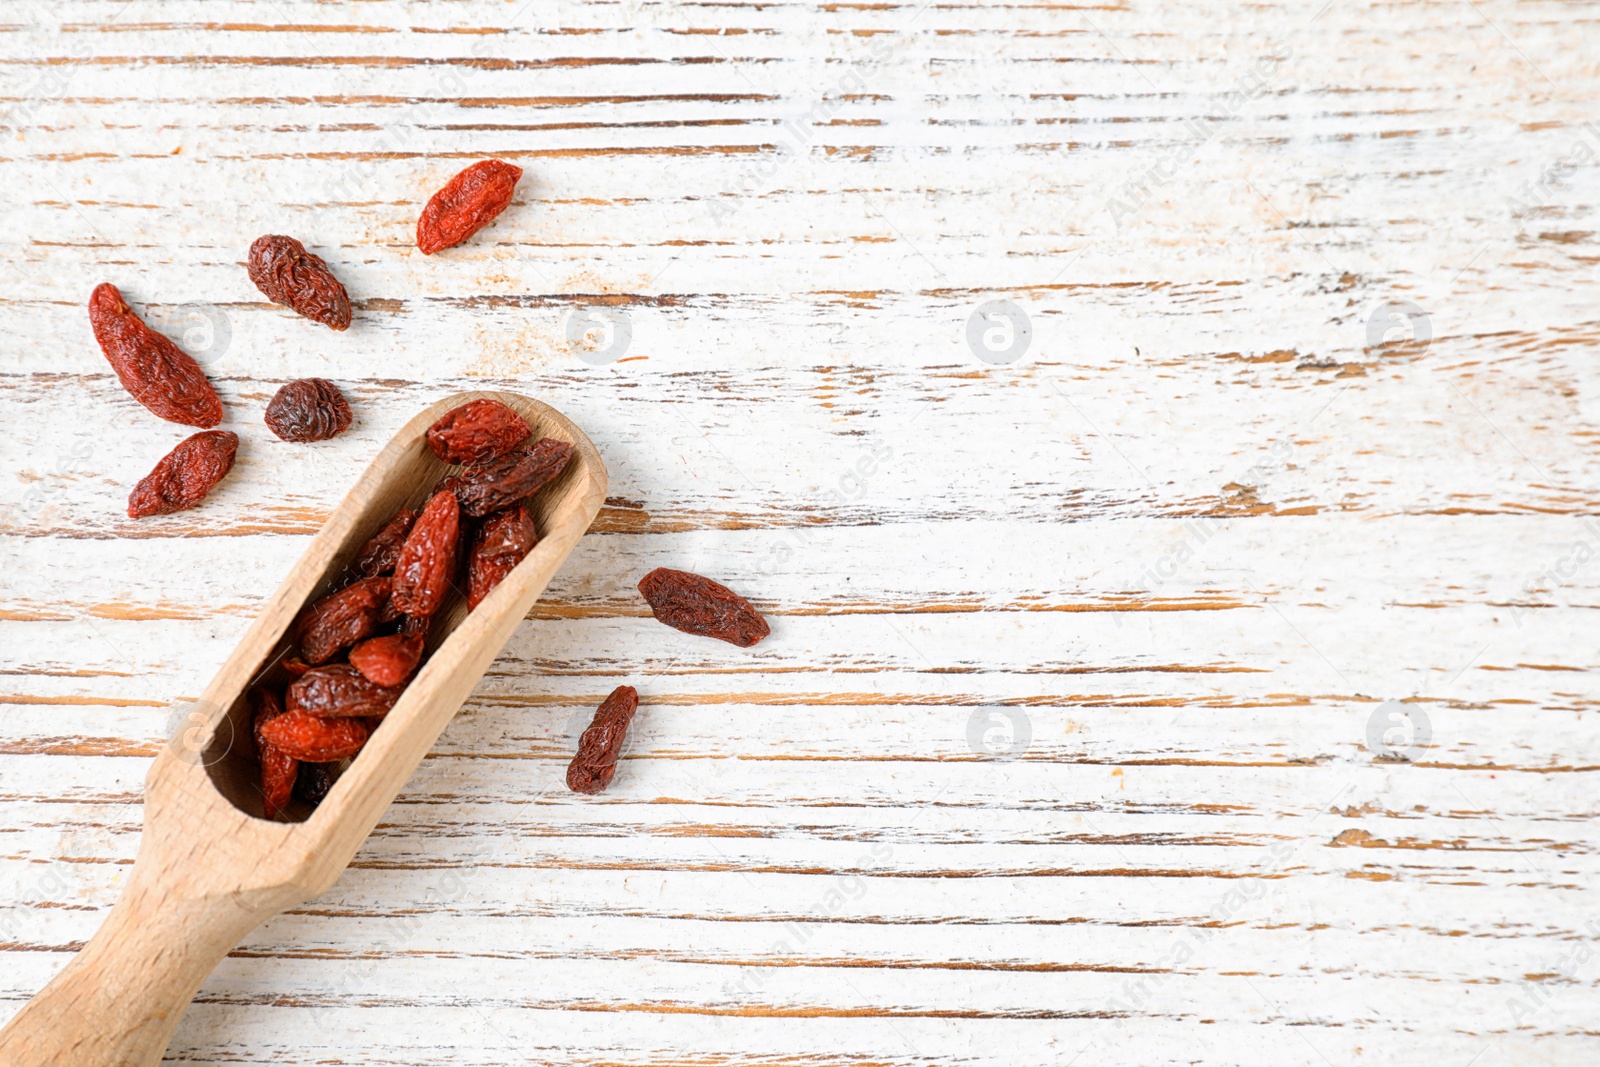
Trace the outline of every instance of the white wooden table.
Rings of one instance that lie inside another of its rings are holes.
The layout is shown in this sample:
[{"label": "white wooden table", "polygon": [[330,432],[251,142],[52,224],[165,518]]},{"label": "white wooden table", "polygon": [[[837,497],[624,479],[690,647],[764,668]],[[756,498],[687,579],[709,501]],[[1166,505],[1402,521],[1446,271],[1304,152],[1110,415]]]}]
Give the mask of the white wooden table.
[{"label": "white wooden table", "polygon": [[[609,463],[613,494],[599,521],[333,891],[253,933],[207,983],[179,1029],[170,1062],[246,1064],[1593,1064],[1597,1055],[1596,743],[1600,372],[1600,130],[1595,110],[1595,7],[1551,2],[1247,5],[39,2],[0,8],[3,372],[0,382],[0,996],[7,1016],[59,969],[105,916],[136,852],[146,763],[378,445],[422,405],[461,387],[510,387],[553,403],[587,429]],[[127,489],[183,435],[124,394],[91,339],[83,304],[103,280],[204,360],[243,442],[235,473],[196,511],[137,523],[122,516]],[[753,651],[685,637],[649,620],[632,584],[656,564],[700,570],[747,592],[771,615],[773,636]],[[357,301],[356,325],[339,336],[263,302],[241,266],[247,245],[267,231],[297,235],[332,264]],[[465,248],[424,259],[410,236],[422,201],[455,170],[491,155],[527,169],[513,208]],[[645,700],[615,785],[599,799],[568,794],[561,779],[582,720],[623,681]],[[349,434],[314,446],[278,442],[260,419],[280,383],[310,374],[337,380],[358,414]]]}]

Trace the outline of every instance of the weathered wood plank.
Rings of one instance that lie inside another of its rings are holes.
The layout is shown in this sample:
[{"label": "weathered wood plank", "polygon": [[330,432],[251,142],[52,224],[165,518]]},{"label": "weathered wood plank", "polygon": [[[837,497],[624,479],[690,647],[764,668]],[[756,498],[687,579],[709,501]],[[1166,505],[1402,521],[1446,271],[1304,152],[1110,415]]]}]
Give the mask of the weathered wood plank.
[{"label": "weathered wood plank", "polygon": [[[1593,14],[1555,3],[1167,9],[1141,5],[204,3],[68,1],[0,16],[0,317],[0,870],[0,999],[15,1008],[61,966],[109,908],[136,848],[146,761],[379,444],[421,405],[486,383],[535,393],[583,424],[607,457],[614,494],[598,522],[334,891],[256,931],[201,991],[169,1063],[600,1064],[1589,1063],[1594,1017],[1594,651],[1599,373],[1594,366],[1600,139],[1591,106]],[[182,436],[123,395],[91,341],[82,304],[105,279],[203,358],[244,441],[238,470],[200,510],[141,524],[122,517],[127,488]],[[772,615],[774,636],[753,651],[690,640],[648,620],[631,584],[658,563],[705,570],[749,593]],[[263,303],[240,264],[260,232],[293,232],[329,259],[356,299],[354,328],[334,336]],[[528,168],[511,211],[467,247],[424,259],[410,244],[416,211],[447,174],[489,153]],[[565,793],[560,773],[587,710],[623,679],[646,696],[615,786],[595,801]],[[313,374],[339,381],[358,413],[348,435],[310,448],[273,440],[259,414],[283,380]],[[1000,298],[1027,312],[1032,341],[1014,364],[982,363],[966,337],[974,309]],[[568,323],[587,308],[627,316],[625,361],[590,366]],[[1399,762],[1368,737],[1397,708],[1428,724],[1428,745]]]}]

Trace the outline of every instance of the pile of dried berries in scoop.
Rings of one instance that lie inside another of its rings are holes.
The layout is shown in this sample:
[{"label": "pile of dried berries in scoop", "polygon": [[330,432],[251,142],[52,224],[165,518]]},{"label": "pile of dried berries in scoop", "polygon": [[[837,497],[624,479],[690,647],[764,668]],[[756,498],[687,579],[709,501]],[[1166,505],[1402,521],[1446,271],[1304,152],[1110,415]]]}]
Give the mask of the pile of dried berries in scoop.
[{"label": "pile of dried berries in scoop", "polygon": [[451,410],[428,429],[426,443],[441,460],[463,466],[437,486],[420,511],[402,510],[381,524],[350,562],[336,588],[307,605],[290,630],[291,646],[280,661],[290,680],[282,689],[258,684],[250,695],[267,817],[280,817],[296,792],[319,801],[347,759],[354,758],[399,698],[425,659],[428,632],[451,592],[466,587],[469,609],[475,609],[532,550],[539,538],[526,500],[564,471],[572,454],[571,444],[546,437],[530,443],[532,429],[520,414],[498,401],[484,398]]},{"label": "pile of dried berries in scoop", "polygon": [[[167,336],[152,329],[127,305],[116,286],[104,282],[92,292],[87,309],[95,338],[126,391],[159,418],[211,431],[186,438],[139,483],[130,497],[126,514],[133,519],[196,507],[232,468],[239,441],[236,433],[210,430],[222,421],[223,405],[199,364]],[[250,280],[271,301],[336,331],[346,331],[353,317],[348,293],[323,260],[291,236],[267,234],[252,242],[245,261]],[[509,207],[521,169],[498,160],[481,160],[457,174],[429,200],[417,221],[416,246],[426,256],[465,241]],[[275,435],[289,442],[310,442],[328,439],[349,428],[353,416],[345,397],[333,383],[318,377],[284,384],[267,407],[264,420]]]}]

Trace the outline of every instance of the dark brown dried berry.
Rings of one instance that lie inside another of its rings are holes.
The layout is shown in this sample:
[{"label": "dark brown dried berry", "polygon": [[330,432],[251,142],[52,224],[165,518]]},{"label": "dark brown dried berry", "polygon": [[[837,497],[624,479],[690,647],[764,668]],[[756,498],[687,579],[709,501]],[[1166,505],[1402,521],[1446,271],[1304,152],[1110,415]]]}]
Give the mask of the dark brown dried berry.
[{"label": "dark brown dried berry", "polygon": [[201,502],[233,466],[239,439],[233,432],[208,430],[193,435],[181,442],[136,486],[129,497],[127,513],[130,518],[166,514],[190,508]]},{"label": "dark brown dried berry", "polygon": [[419,635],[408,635],[403,633],[369,638],[354,646],[349,655],[349,662],[367,679],[376,685],[387,687],[401,685],[418,666],[424,647],[424,638]]},{"label": "dark brown dried berry", "polygon": [[295,628],[304,660],[312,665],[323,664],[341,650],[372,634],[379,624],[384,607],[391,597],[392,578],[382,576],[360,580],[347,587],[313,602],[297,621]]},{"label": "dark brown dried berry", "polygon": [[286,701],[288,712],[298,711],[323,717],[380,717],[386,714],[403,692],[403,685],[381,686],[372,682],[353,666],[346,664],[333,664],[312,670],[289,686]]},{"label": "dark brown dried berry", "polygon": [[449,411],[432,425],[426,433],[427,444],[436,456],[448,463],[466,465],[479,465],[495,459],[522,444],[533,432],[523,417],[501,402],[489,397],[469,402]]},{"label": "dark brown dried berry", "polygon": [[202,428],[214,427],[222,420],[222,406],[212,386],[197,363],[166,336],[148,327],[126,304],[116,286],[104,282],[93,290],[88,307],[90,320],[97,342],[128,393],[161,419]]},{"label": "dark brown dried berry", "polygon": [[464,513],[475,518],[508,508],[531,495],[562,472],[572,456],[572,445],[552,438],[543,438],[530,448],[513,451],[488,464],[466,469],[449,481]]},{"label": "dark brown dried berry", "polygon": [[566,780],[569,790],[585,794],[596,794],[604,790],[613,778],[629,724],[638,706],[638,694],[632,686],[618,686],[597,709],[591,724],[582,736],[578,750],[567,771]]},{"label": "dark brown dried berry", "polygon": [[293,794],[314,808],[325,798],[333,783],[336,770],[341,766],[337,763],[318,763],[304,762],[299,764],[299,773],[294,785]]},{"label": "dark brown dried berry", "polygon": [[322,378],[309,378],[289,382],[279,389],[266,408],[265,421],[274,434],[285,441],[306,442],[325,440],[345,431],[351,425],[352,413],[346,399],[334,383]]},{"label": "dark brown dried berry", "polygon": [[639,582],[638,587],[650,605],[656,619],[684,632],[716,638],[744,648],[754,645],[770,633],[769,625],[748,601],[721,584],[697,574],[657,567]]},{"label": "dark brown dried berry", "polygon": [[264,740],[298,760],[318,763],[331,762],[351,757],[358,753],[370,734],[370,727],[361,718],[325,718],[299,710],[290,710],[264,723],[261,733]]},{"label": "dark brown dried berry", "polygon": [[275,303],[287,306],[302,316],[323,324],[337,331],[344,331],[351,322],[351,307],[346,289],[334,276],[323,259],[311,253],[296,238],[280,235],[264,235],[250,246],[247,262],[248,275],[260,291]]},{"label": "dark brown dried berry", "polygon": [[474,163],[456,175],[430,199],[419,218],[417,229],[417,246],[426,255],[459,244],[491,221],[509,205],[522,170],[514,165],[491,159]]},{"label": "dark brown dried berry", "polygon": [[262,738],[262,728],[265,723],[285,713],[282,702],[274,691],[258,686],[251,689],[248,696],[253,712],[252,734],[255,739],[260,762],[265,818],[276,819],[288,805],[296,778],[297,760]]},{"label": "dark brown dried berry", "polygon": [[439,492],[431,498],[414,524],[403,545],[394,575],[393,602],[395,610],[408,615],[432,616],[443,602],[456,566],[460,518],[456,497],[448,492]]},{"label": "dark brown dried berry", "polygon": [[527,555],[537,543],[537,531],[532,517],[525,505],[519,505],[493,514],[486,518],[474,539],[468,566],[467,588],[469,610],[474,609]]},{"label": "dark brown dried berry", "polygon": [[369,577],[392,574],[399,557],[401,548],[417,516],[417,512],[407,509],[397,513],[367,542],[351,565],[351,569],[361,577]]}]

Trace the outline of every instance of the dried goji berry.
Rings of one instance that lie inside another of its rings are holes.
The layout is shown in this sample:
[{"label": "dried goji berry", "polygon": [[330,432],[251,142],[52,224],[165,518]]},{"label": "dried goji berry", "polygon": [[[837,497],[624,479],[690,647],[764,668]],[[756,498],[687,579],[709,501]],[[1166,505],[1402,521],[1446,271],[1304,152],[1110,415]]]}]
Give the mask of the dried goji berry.
[{"label": "dried goji berry", "polygon": [[456,175],[430,199],[417,222],[417,247],[426,255],[460,243],[489,223],[509,205],[522,170],[514,165],[492,159],[474,163]]},{"label": "dried goji berry", "polygon": [[424,648],[424,637],[402,633],[369,638],[354,645],[349,655],[349,661],[364,677],[377,686],[385,687],[398,686],[408,678],[419,662]]},{"label": "dried goji berry", "polygon": [[770,633],[770,628],[764,619],[748,601],[721,584],[697,574],[657,567],[637,583],[656,619],[684,632],[716,638],[744,648],[754,645]]},{"label": "dried goji berry", "polygon": [[137,485],[129,496],[127,515],[132,518],[171,513],[193,507],[206,497],[211,490],[231,469],[235,459],[239,438],[230,431],[206,430],[195,434],[181,442]]},{"label": "dried goji berry", "polygon": [[562,472],[571,458],[572,445],[552,438],[542,438],[533,447],[510,452],[487,464],[466,469],[449,481],[464,513],[473,517],[482,517],[509,507],[531,495]]},{"label": "dried goji berry", "polygon": [[280,662],[286,673],[292,678],[298,678],[308,672],[312,668],[298,655],[287,655]]},{"label": "dried goji berry", "polygon": [[527,555],[537,543],[537,532],[533,518],[524,504],[491,514],[486,518],[474,539],[468,566],[467,587],[469,610],[474,609]]},{"label": "dried goji berry", "polygon": [[405,541],[395,568],[392,600],[395,610],[408,615],[432,616],[443,603],[457,564],[457,544],[460,526],[460,512],[455,495],[441,491],[431,498],[417,519]]},{"label": "dried goji berry", "polygon": [[94,289],[88,307],[90,320],[97,342],[126,390],[147,409],[162,419],[202,428],[214,427],[222,420],[222,406],[212,386],[197,363],[166,336],[148,327],[126,304],[116,286],[104,282]]},{"label": "dried goji berry", "polygon": [[416,616],[406,615],[401,618],[399,632],[403,634],[420,636],[425,639],[431,627],[432,616]]},{"label": "dried goji berry", "polygon": [[596,710],[591,724],[582,735],[578,750],[567,771],[566,780],[569,790],[585,794],[596,794],[604,790],[613,778],[629,724],[638,706],[638,694],[632,686],[618,686]]},{"label": "dried goji berry", "polygon": [[401,685],[384,686],[373,683],[352,665],[340,663],[313,669],[288,687],[286,702],[289,711],[300,711],[324,717],[380,717],[386,714],[404,691]]},{"label": "dried goji berry", "polygon": [[346,289],[334,276],[324,260],[308,251],[299,240],[284,235],[264,235],[252,243],[247,258],[247,268],[250,279],[270,301],[287,306],[302,316],[323,324],[337,331],[344,331],[351,322],[351,307]]},{"label": "dried goji berry", "polygon": [[441,459],[451,464],[478,465],[493,460],[522,444],[533,432],[523,417],[504,404],[489,397],[469,402],[448,412],[433,424],[426,433],[427,445]]},{"label": "dried goji berry", "polygon": [[417,512],[407,509],[395,514],[363,547],[351,565],[353,572],[361,577],[370,577],[392,574],[399,557],[401,548],[417,516]]},{"label": "dried goji berry", "polygon": [[296,759],[309,762],[324,763],[352,757],[358,753],[371,733],[367,723],[359,718],[330,718],[314,715],[302,710],[290,710],[264,723],[260,732],[267,742]]},{"label": "dried goji berry", "polygon": [[275,819],[285,810],[290,800],[295,781],[298,761],[292,756],[272,744],[262,736],[262,728],[265,723],[285,713],[285,709],[275,692],[260,686],[250,689],[249,699],[253,712],[253,733],[259,754],[265,818]]},{"label": "dried goji berry", "polygon": [[323,763],[301,762],[292,794],[298,797],[314,808],[324,799],[333,783],[335,770],[340,766],[336,763]]},{"label": "dried goji berry", "polygon": [[360,580],[311,604],[297,621],[296,628],[302,656],[308,664],[323,664],[341,650],[372,634],[379,624],[384,607],[391,597],[392,579],[384,576]]},{"label": "dried goji berry", "polygon": [[283,440],[294,442],[310,442],[328,439],[346,430],[352,422],[351,409],[341,391],[329,380],[318,378],[308,378],[289,382],[278,390],[266,408],[264,420],[273,433]]}]

